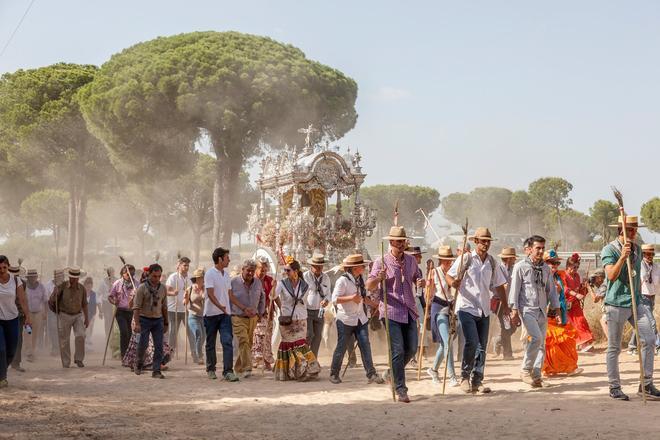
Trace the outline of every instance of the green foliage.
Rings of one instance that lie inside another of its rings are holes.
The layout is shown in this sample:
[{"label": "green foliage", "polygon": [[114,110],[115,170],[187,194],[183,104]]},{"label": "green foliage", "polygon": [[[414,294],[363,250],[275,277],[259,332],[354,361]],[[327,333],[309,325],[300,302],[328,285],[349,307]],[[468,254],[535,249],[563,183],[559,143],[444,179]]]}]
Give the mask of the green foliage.
[{"label": "green foliage", "polygon": [[641,213],[642,221],[646,224],[650,231],[657,233],[660,233],[660,198],[654,197],[642,205],[641,209]]},{"label": "green foliage", "polygon": [[592,226],[601,236],[603,245],[611,240],[613,230],[608,225],[616,223],[619,213],[617,205],[609,201],[600,199],[594,202],[593,206],[589,210]]},{"label": "green foliage", "polygon": [[533,232],[533,223],[538,223],[533,220],[538,217],[538,212],[533,204],[529,193],[523,190],[512,192],[510,200],[509,206],[514,218],[518,219],[519,223],[523,219],[527,229],[527,234],[531,236]]},{"label": "green foliage", "polygon": [[442,199],[442,215],[450,222],[458,225],[460,224],[464,224],[466,216],[468,218],[470,204],[469,199],[469,195],[465,193],[452,193]]},{"label": "green foliage", "polygon": [[397,200],[399,201],[399,224],[409,228],[408,234],[425,235],[424,228],[425,221],[423,215],[417,211],[422,208],[428,216],[440,206],[439,192],[433,188],[421,186],[401,185],[376,185],[362,188],[360,194],[363,201],[373,208],[377,209],[377,221],[381,227],[386,229],[393,224],[394,206]]},{"label": "green foliage", "polygon": [[571,206],[573,202],[568,196],[573,189],[573,185],[564,179],[556,177],[544,177],[529,184],[529,195],[533,204],[539,208],[546,210],[553,210],[555,211],[567,209]]},{"label": "green foliage", "polygon": [[496,187],[478,187],[471,191],[469,195],[469,213],[470,223],[476,227],[481,226],[486,226],[494,231],[498,231],[502,229],[506,230],[506,225],[512,223],[512,215],[510,207],[512,192],[508,189]]},{"label": "green foliage", "polygon": [[63,191],[50,189],[46,189],[32,194],[21,203],[20,212],[24,219],[35,229],[48,229],[54,232],[59,227],[65,227],[67,222],[67,207],[69,198],[69,194]]}]

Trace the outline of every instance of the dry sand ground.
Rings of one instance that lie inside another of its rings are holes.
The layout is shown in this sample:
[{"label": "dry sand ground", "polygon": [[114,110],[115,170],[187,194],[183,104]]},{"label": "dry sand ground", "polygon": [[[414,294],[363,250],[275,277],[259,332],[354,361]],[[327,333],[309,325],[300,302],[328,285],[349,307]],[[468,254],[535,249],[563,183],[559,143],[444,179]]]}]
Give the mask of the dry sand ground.
[{"label": "dry sand ground", "polygon": [[[597,438],[601,439],[654,438],[660,402],[649,402],[645,407],[636,392],[637,364],[635,358],[622,354],[622,376],[625,390],[631,394],[632,402],[615,402],[608,397],[603,353],[584,355],[579,361],[585,372],[579,377],[552,379],[553,387],[533,392],[518,379],[519,361],[488,360],[486,382],[493,390],[493,394],[479,396],[465,395],[457,388],[448,389],[448,395],[442,397],[440,388],[425,377],[418,383],[414,369],[407,370],[412,404],[392,403],[388,386],[367,385],[361,368],[349,370],[342,385],[332,385],[327,380],[327,369],[323,370],[321,380],[309,383],[281,383],[260,374],[236,384],[207,380],[202,367],[183,364],[183,359],[173,362],[166,380],[154,380],[148,374],[137,377],[114,360],[101,368],[100,353],[88,355],[86,368],[61,369],[55,358],[45,358],[33,364],[25,363],[29,371],[21,374],[10,371],[10,388],[0,391],[0,438],[26,439],[113,438],[218,438],[222,439],[247,438],[343,438],[479,438],[554,439]],[[380,355],[378,368],[383,368],[385,359]],[[330,359],[322,357],[322,364],[327,365]]]}]

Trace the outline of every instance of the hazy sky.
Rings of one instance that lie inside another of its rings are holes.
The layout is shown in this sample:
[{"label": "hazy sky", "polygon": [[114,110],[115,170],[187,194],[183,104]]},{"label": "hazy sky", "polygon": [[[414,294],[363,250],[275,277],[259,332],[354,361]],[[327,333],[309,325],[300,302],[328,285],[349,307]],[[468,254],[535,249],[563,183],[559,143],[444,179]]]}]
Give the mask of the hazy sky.
[{"label": "hazy sky", "polygon": [[[586,211],[596,198],[611,198],[610,185],[617,185],[624,193],[631,213],[638,213],[641,203],[659,194],[657,179],[660,156],[660,1],[583,1],[429,2],[345,1],[129,1],[37,0],[0,62],[0,72],[46,65],[60,61],[101,64],[114,53],[133,44],[159,36],[199,30],[234,30],[268,36],[301,48],[308,57],[337,68],[358,81],[358,125],[340,142],[362,151],[368,184],[385,183],[421,184],[436,187],[443,196],[456,191],[468,191],[476,186],[500,186],[521,190],[539,176],[562,176],[574,184],[575,208]],[[0,44],[4,45],[30,0],[0,0]]]}]

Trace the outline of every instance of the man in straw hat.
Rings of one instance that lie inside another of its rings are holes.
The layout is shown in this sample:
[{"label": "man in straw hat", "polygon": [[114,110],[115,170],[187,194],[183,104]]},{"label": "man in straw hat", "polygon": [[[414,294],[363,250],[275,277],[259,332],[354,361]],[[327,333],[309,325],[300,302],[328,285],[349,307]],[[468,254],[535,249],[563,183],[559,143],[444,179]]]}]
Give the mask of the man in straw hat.
[{"label": "man in straw hat", "polygon": [[[393,226],[388,235],[383,239],[389,241],[389,250],[382,259],[376,260],[373,265],[366,284],[367,291],[376,291],[380,282],[385,283],[385,289],[387,296],[387,315],[389,323],[392,359],[392,371],[385,374],[394,381],[399,402],[409,403],[408,390],[405,381],[405,367],[408,363],[414,357],[418,347],[418,341],[417,320],[419,316],[415,302],[414,293],[415,287],[425,287],[425,280],[419,277],[417,262],[413,256],[404,254],[409,239],[404,228],[399,226]],[[384,303],[380,297],[379,315],[385,317]]]},{"label": "man in straw hat", "polygon": [[[654,244],[643,244],[641,247],[643,259],[641,263],[641,284],[642,300],[641,305],[649,309],[652,327],[656,336],[656,354],[660,353],[660,344],[658,338],[657,324],[654,315],[655,299],[655,295],[660,293],[660,271],[654,262],[655,248]],[[637,349],[636,336],[633,331],[628,347],[629,353],[633,354]]]},{"label": "man in straw hat", "polygon": [[541,374],[544,365],[545,343],[548,322],[546,315],[546,310],[549,304],[554,315],[560,312],[560,305],[550,267],[544,263],[545,238],[534,234],[525,241],[525,246],[529,251],[529,256],[514,265],[508,300],[512,310],[511,315],[512,322],[516,324],[521,320],[527,332],[528,338],[522,363],[521,378],[523,382],[537,388],[543,386]]},{"label": "man in straw hat", "polygon": [[[46,333],[50,342],[50,356],[56,356],[59,354],[59,340],[57,322],[57,316],[49,306],[47,314],[47,326]],[[60,269],[56,269],[53,273],[53,279],[48,282],[45,286],[48,297],[52,295],[56,287],[63,283],[65,279],[64,274],[64,270]]]},{"label": "man in straw hat", "polygon": [[185,311],[183,301],[186,289],[190,286],[189,274],[190,259],[184,256],[180,256],[177,261],[176,271],[169,275],[165,283],[167,291],[167,298],[168,320],[171,325],[169,330],[168,341],[170,345],[174,350],[178,350],[178,339],[179,329],[182,323],[185,329]]},{"label": "man in straw hat", "polygon": [[354,335],[357,340],[367,377],[369,383],[384,383],[384,381],[377,373],[373,363],[369,339],[367,305],[377,306],[377,302],[370,299],[367,295],[364,280],[362,275],[370,261],[364,260],[362,254],[354,254],[346,257],[342,263],[342,268],[345,272],[336,282],[332,295],[332,302],[337,306],[337,318],[336,322],[338,339],[337,345],[332,358],[330,373],[330,381],[335,384],[342,383],[339,375],[343,359],[348,347],[349,335]]},{"label": "man in straw hat", "polygon": [[75,345],[74,362],[79,368],[84,367],[83,361],[85,354],[85,330],[89,324],[87,296],[84,286],[79,281],[81,274],[80,268],[74,267],[68,269],[68,281],[56,286],[49,300],[50,309],[59,314],[59,325],[58,332],[62,366],[69,369],[71,361],[70,336],[73,328]]},{"label": "man in straw hat", "polygon": [[27,274],[26,293],[29,311],[32,324],[32,334],[28,337],[29,341],[27,358],[28,362],[34,362],[35,355],[41,345],[43,333],[43,327],[46,321],[46,315],[48,296],[45,286],[39,281],[39,275],[37,269],[28,269]]},{"label": "man in straw hat", "polygon": [[303,274],[303,278],[309,287],[308,294],[305,300],[307,311],[307,343],[314,354],[318,359],[318,353],[323,334],[324,318],[324,311],[331,299],[331,281],[328,275],[323,272],[323,268],[326,262],[323,254],[315,253],[307,262],[311,268]]},{"label": "man in straw hat", "polygon": [[[618,228],[618,237],[601,250],[601,258],[607,277],[607,292],[605,298],[605,311],[608,328],[607,368],[610,393],[610,397],[619,400],[629,400],[629,398],[621,389],[618,360],[621,349],[621,342],[625,323],[630,322],[634,327],[632,307],[632,293],[630,287],[626,260],[630,258],[632,270],[633,288],[637,304],[642,304],[641,285],[641,264],[642,258],[640,246],[634,242],[640,225],[636,216],[625,216],[627,243],[624,238],[623,219],[620,215],[617,225],[611,225]],[[647,399],[660,400],[660,391],[655,388],[653,380],[655,336],[652,327],[652,320],[649,309],[645,307],[638,307],[637,311],[639,335],[642,342],[642,359],[644,374],[644,384],[639,384],[638,395],[645,393]]]},{"label": "man in straw hat", "polygon": [[[475,244],[475,250],[470,253],[466,252],[454,262],[447,274],[447,282],[459,291],[456,307],[465,339],[461,371],[461,389],[467,393],[489,393],[490,389],[482,385],[485,365],[485,351],[488,341],[490,310],[490,293],[493,288],[501,302],[504,314],[510,314],[504,287],[507,281],[504,275],[497,268],[495,260],[488,252],[493,239],[489,230],[480,226],[470,238]],[[463,261],[460,274],[459,267]]]},{"label": "man in straw hat", "polygon": [[[500,326],[500,334],[494,337],[492,341],[496,356],[502,353],[504,360],[514,360],[511,342],[511,337],[515,332],[517,327],[511,324],[510,317],[504,314],[500,301],[495,292],[491,291],[493,295],[491,311],[497,311],[497,316]],[[516,250],[514,247],[505,247],[498,256],[502,262],[498,264],[498,269],[504,275],[507,281],[504,287],[508,297],[513,269],[517,259]]]}]

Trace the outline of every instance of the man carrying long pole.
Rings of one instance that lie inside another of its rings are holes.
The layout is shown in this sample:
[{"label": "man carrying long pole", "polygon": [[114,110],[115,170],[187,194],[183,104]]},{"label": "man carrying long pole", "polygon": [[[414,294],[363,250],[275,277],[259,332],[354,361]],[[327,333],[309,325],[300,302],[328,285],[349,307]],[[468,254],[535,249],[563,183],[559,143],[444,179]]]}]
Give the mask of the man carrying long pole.
[{"label": "man carrying long pole", "polygon": [[648,309],[643,307],[638,309],[637,305],[641,300],[641,285],[640,274],[642,257],[640,246],[634,242],[640,225],[636,216],[626,216],[621,193],[614,189],[620,212],[618,223],[612,226],[618,228],[618,237],[601,250],[601,258],[607,277],[607,291],[605,297],[605,312],[608,325],[608,345],[606,357],[610,398],[627,401],[629,397],[621,390],[618,359],[620,354],[623,329],[627,321],[633,325],[638,336],[640,379],[638,394],[645,399],[660,400],[660,392],[653,384],[654,352],[655,337],[652,327]]},{"label": "man carrying long pole", "polygon": [[177,270],[169,276],[166,282],[168,315],[168,320],[171,324],[169,334],[169,344],[175,351],[178,360],[178,337],[179,325],[185,322],[185,315],[183,301],[185,290],[188,284],[188,274],[190,263],[190,259],[184,256],[179,256],[177,263]]},{"label": "man carrying long pole", "polygon": [[399,402],[410,403],[405,382],[405,365],[414,357],[418,347],[418,338],[417,325],[418,313],[413,292],[414,286],[425,287],[425,280],[419,277],[417,263],[414,257],[404,253],[407,243],[410,238],[403,227],[393,226],[388,236],[383,239],[389,241],[390,249],[380,260],[375,261],[366,284],[367,290],[374,291],[378,288],[379,283],[385,285],[383,301],[380,307],[380,316],[387,316],[386,324],[389,328],[388,334],[391,342],[391,363],[390,378],[395,384]]}]

